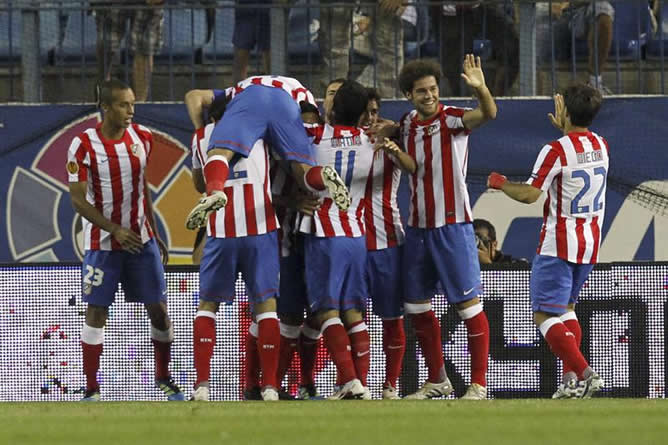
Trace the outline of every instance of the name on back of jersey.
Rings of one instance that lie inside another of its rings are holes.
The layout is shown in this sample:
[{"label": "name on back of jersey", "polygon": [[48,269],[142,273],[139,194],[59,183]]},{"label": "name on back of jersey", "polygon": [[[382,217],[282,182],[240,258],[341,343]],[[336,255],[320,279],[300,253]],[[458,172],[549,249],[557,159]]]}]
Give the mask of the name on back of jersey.
[{"label": "name on back of jersey", "polygon": [[362,140],[360,135],[352,135],[354,136],[349,136],[334,138],[331,139],[331,144],[332,148],[343,148],[347,147],[358,146],[362,144]]},{"label": "name on back of jersey", "polygon": [[595,162],[603,161],[603,155],[601,150],[596,150],[594,151],[590,151],[578,153],[576,155],[578,165],[579,164],[583,164]]}]

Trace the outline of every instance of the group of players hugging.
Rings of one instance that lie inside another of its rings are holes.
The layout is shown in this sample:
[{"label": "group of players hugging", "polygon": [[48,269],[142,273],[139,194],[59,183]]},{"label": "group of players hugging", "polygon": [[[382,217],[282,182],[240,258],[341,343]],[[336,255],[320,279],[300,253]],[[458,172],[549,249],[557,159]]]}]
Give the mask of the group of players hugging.
[{"label": "group of players hugging", "polygon": [[[440,66],[427,60],[416,60],[403,65],[398,86],[415,108],[396,122],[376,118],[378,98],[357,82],[339,78],[328,85],[322,114],[311,93],[296,79],[277,76],[253,76],[226,90],[191,90],[184,101],[196,130],[192,140],[194,184],[204,195],[190,213],[185,224],[189,230],[207,229],[200,267],[200,298],[194,322],[193,355],[197,375],[191,400],[210,400],[210,364],[216,341],[216,313],[220,303],[233,300],[238,273],[243,274],[253,319],[246,337],[246,399],[279,400],[285,393],[280,386],[297,350],[301,361],[299,399],[319,398],[313,377],[320,337],[337,369],[337,383],[329,399],[371,399],[367,378],[370,365],[370,339],[365,319],[366,298],[372,298],[374,312],[382,321],[386,364],[382,398],[401,399],[397,386],[406,342],[403,315],[410,317],[429,374],[423,386],[403,399],[425,399],[449,396],[454,389],[445,371],[440,324],[432,309],[431,298],[440,290],[465,322],[471,359],[471,382],[462,399],[487,399],[489,326],[481,300],[483,292],[466,179],[469,133],[497,116],[497,106],[486,85],[479,57],[466,55],[461,76],[477,97],[479,107],[471,109],[442,105],[439,100]],[[87,401],[101,400],[97,377],[102,351],[104,327],[119,281],[128,300],[146,305],[155,352],[155,380],[170,401],[186,399],[168,372],[173,331],[167,311],[163,264],[167,261],[167,248],[158,235],[144,172],[153,144],[151,131],[133,122],[134,94],[128,86],[113,79],[102,84],[98,95],[103,122],[74,138],[69,150],[67,164],[73,208],[85,219],[85,256],[82,267],[82,293],[88,307],[81,337]],[[538,250],[531,269],[530,290],[534,321],[555,355],[563,362],[564,377],[553,398],[587,398],[602,388],[603,382],[580,352],[581,330],[574,309],[580,289],[597,259],[603,217],[608,159],[607,141],[587,129],[603,102],[598,90],[576,83],[554,97],[555,111],[547,116],[563,136],[544,146],[526,183],[510,182],[501,173],[491,172],[487,185],[520,202],[531,203],[547,192]],[[407,173],[410,186],[410,211],[404,231],[397,202],[397,191],[402,171]]]}]

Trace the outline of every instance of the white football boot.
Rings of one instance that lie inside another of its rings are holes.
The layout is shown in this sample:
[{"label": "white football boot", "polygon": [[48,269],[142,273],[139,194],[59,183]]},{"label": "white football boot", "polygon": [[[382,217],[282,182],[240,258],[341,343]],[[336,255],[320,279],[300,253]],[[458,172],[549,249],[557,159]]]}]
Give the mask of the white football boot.
[{"label": "white football boot", "polygon": [[413,400],[422,400],[445,396],[450,395],[454,390],[450,381],[447,377],[444,381],[440,383],[432,383],[427,381],[419,390],[412,394],[405,396],[404,399]]},{"label": "white football boot", "polygon": [[462,400],[487,400],[487,388],[481,385],[476,383],[472,383],[467,390],[464,396],[461,397]]},{"label": "white football boot", "polygon": [[353,379],[342,386],[331,395],[328,398],[328,400],[355,399],[361,399],[365,392],[365,387],[361,383],[359,379]]},{"label": "white football boot", "polygon": [[227,197],[223,191],[214,191],[211,195],[201,198],[194,208],[190,212],[186,220],[186,228],[189,230],[196,230],[205,225],[208,217],[211,213],[218,210],[226,205],[227,201]]}]

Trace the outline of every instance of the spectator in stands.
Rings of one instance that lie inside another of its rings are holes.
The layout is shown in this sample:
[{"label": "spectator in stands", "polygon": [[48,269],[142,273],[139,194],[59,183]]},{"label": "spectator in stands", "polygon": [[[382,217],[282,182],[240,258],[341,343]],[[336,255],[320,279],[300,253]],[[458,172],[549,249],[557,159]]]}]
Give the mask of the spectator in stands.
[{"label": "spectator in stands", "polygon": [[[562,25],[566,24],[577,39],[587,38],[589,50],[588,64],[589,84],[605,94],[612,94],[610,90],[603,85],[601,72],[604,72],[605,67],[612,43],[613,31],[614,9],[608,1],[598,1],[594,3],[587,1],[571,1],[571,2],[552,3],[552,15],[557,18]],[[597,39],[597,55],[595,52],[594,37],[596,33]],[[595,55],[598,61],[598,67],[596,67]],[[595,21],[596,31],[592,25]]]},{"label": "spectator in stands", "polygon": [[101,1],[91,2],[95,16],[97,31],[97,55],[98,77],[100,81],[110,79],[115,65],[120,65],[118,52],[121,41],[125,39],[127,21],[130,20],[129,37],[130,51],[133,55],[133,83],[136,100],[140,102],[147,100],[153,67],[153,56],[162,46],[164,11],[161,6],[165,0],[124,0],[113,2],[114,6],[121,2],[123,6],[130,6],[143,5],[143,9],[128,9],[123,7],[112,9],[99,9],[95,7],[111,7],[112,1]]},{"label": "spectator in stands", "polygon": [[235,22],[233,35],[234,55],[233,79],[235,84],[248,77],[248,71],[250,55],[250,51],[255,47],[260,52],[262,61],[262,70],[260,74],[268,74],[270,70],[270,9],[267,7],[271,4],[271,0],[236,0],[237,5],[252,4],[267,4],[267,6],[262,8],[249,8],[239,7],[235,8]]},{"label": "spectator in stands", "polygon": [[[375,63],[367,65],[357,79],[360,83],[374,85],[374,79],[378,80],[376,85],[381,96],[387,98],[395,97],[398,70],[403,66],[403,30],[400,16],[403,11],[402,0],[379,0],[375,11],[371,11],[368,15],[373,23],[371,34],[372,48],[375,43]],[[321,86],[323,91],[331,78],[349,78],[349,55],[351,47],[351,34],[353,3],[342,7],[326,7],[321,9],[320,20],[319,40],[323,63]],[[333,0],[322,0],[321,4],[333,3]]]},{"label": "spectator in stands", "polygon": [[493,57],[497,66],[495,76],[490,88],[491,92],[494,96],[501,96],[505,95],[516,79],[519,71],[519,41],[512,17],[505,10],[502,4],[483,5],[460,0],[451,0],[443,4],[431,8],[433,26],[438,40],[440,35],[440,58],[445,76],[448,81],[452,96],[461,96],[467,94],[462,89],[460,73],[464,55],[473,52],[473,39],[484,36],[492,42]]},{"label": "spectator in stands", "polygon": [[474,219],[473,224],[477,243],[479,262],[483,264],[516,263],[526,263],[526,259],[518,259],[504,253],[498,249],[495,227],[488,221],[484,219]]},{"label": "spectator in stands", "polygon": [[366,88],[368,97],[367,112],[363,116],[360,126],[365,127],[371,127],[378,123],[381,118],[379,117],[380,105],[380,96],[375,88],[370,88]]}]

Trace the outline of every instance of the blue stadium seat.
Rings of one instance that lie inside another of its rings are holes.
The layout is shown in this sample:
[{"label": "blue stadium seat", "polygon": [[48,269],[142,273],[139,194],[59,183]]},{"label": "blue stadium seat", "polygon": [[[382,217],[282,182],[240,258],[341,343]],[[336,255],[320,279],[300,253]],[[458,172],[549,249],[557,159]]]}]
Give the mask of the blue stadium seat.
[{"label": "blue stadium seat", "polygon": [[[14,62],[20,58],[21,50],[22,20],[20,12],[16,10],[12,10],[10,15],[9,11],[0,11],[0,63],[9,62]],[[10,54],[10,39],[12,44],[11,55]],[[11,15],[11,28],[10,25],[10,17]]]},{"label": "blue stadium seat", "polygon": [[210,62],[214,59],[231,59],[233,56],[234,47],[233,49],[232,39],[234,27],[234,2],[228,2],[225,6],[231,7],[220,7],[216,8],[215,19],[215,26],[212,34],[210,40],[203,45],[203,55],[205,60]]},{"label": "blue stadium seat", "polygon": [[[609,56],[611,61],[618,57],[621,61],[635,60],[641,56],[643,47],[646,43],[650,28],[650,13],[646,2],[640,2],[628,0],[614,2],[615,14],[613,26],[613,40]],[[575,44],[575,55],[578,60],[587,60],[589,52],[587,39],[576,39]],[[556,50],[557,58],[561,60],[571,59],[571,53],[570,49],[571,37],[569,31],[567,39],[555,39],[555,42],[566,41],[568,51]]]},{"label": "blue stadium seat", "polygon": [[646,54],[648,59],[661,58],[662,56],[661,50],[662,50],[661,46],[663,45],[663,58],[668,57],[668,3],[664,3],[660,11],[660,17],[657,17],[658,27],[656,35],[650,35],[650,38],[647,43]]},{"label": "blue stadium seat", "polygon": [[155,57],[159,59],[169,59],[170,54],[172,58],[186,62],[205,46],[206,40],[207,29],[205,9],[183,9],[165,9],[164,18],[163,46],[161,51]]},{"label": "blue stadium seat", "polygon": [[86,62],[94,61],[96,57],[96,46],[97,32],[94,16],[84,11],[78,10],[76,11],[70,11],[61,48],[59,48],[61,58],[65,61],[70,61],[74,63],[81,61],[82,54]]},{"label": "blue stadium seat", "polygon": [[[288,18],[288,53],[290,62],[295,63],[318,63],[320,59],[320,51],[319,44],[317,40],[318,34],[318,28],[320,16],[319,0],[298,0],[290,10]],[[303,6],[308,4],[313,6],[309,8]]]}]

